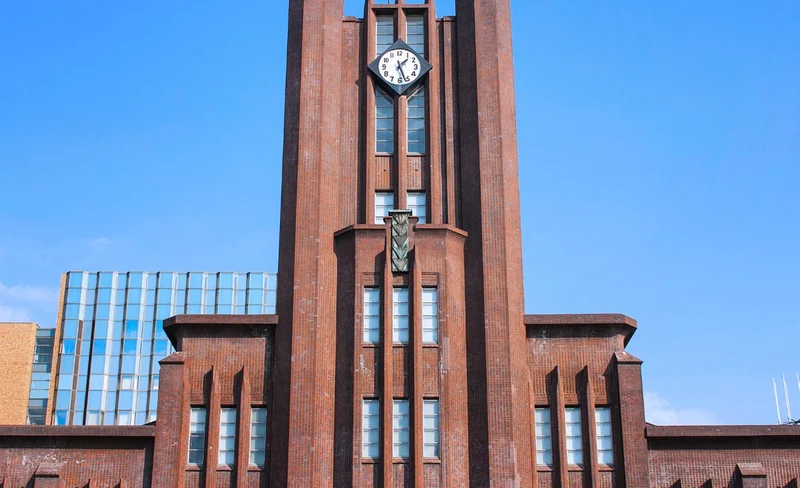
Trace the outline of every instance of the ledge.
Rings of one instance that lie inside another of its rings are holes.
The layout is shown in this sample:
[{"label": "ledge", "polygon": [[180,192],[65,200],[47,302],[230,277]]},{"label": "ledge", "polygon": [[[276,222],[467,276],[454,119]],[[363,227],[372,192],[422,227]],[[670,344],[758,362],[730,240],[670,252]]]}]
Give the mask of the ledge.
[{"label": "ledge", "polygon": [[630,340],[637,329],[637,321],[623,314],[528,314],[524,316],[524,325],[532,327],[607,327],[611,328],[618,327],[625,329],[625,344],[627,345]]},{"label": "ledge", "polygon": [[800,438],[800,425],[761,425],[699,426],[657,426],[648,424],[646,428],[646,438],[651,439],[672,439],[683,438],[687,439],[706,438],[751,438],[758,437],[781,438]]},{"label": "ledge", "polygon": [[210,314],[206,315],[198,314],[190,315],[176,315],[165,320],[163,328],[166,334],[176,351],[181,351],[178,341],[180,335],[185,335],[186,325],[190,330],[193,326],[206,327],[218,327],[223,330],[228,331],[232,331],[236,327],[257,327],[278,326],[278,316],[273,314],[255,314],[251,315],[239,314]]},{"label": "ledge", "polygon": [[[428,231],[449,231],[464,237],[468,236],[467,232],[454,226],[447,224],[416,224],[414,227],[414,232],[421,233]],[[386,232],[386,224],[356,224],[342,228],[334,233],[334,237],[338,237],[345,234],[355,231],[375,231]]]},{"label": "ledge", "polygon": [[0,437],[28,437],[61,438],[109,437],[144,438],[154,438],[156,433],[156,429],[155,425],[146,425],[144,426],[0,426]]},{"label": "ledge", "polygon": [[165,329],[174,325],[193,325],[216,326],[222,326],[241,325],[245,326],[260,325],[278,325],[278,316],[273,314],[255,314],[251,315],[239,314],[188,314],[186,315],[177,315],[169,318],[164,321],[164,327]]}]

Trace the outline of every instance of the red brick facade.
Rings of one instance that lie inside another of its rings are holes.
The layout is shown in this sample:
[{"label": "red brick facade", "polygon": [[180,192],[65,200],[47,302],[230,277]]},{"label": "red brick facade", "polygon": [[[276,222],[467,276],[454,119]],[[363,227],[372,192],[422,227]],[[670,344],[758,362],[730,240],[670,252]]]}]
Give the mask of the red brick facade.
[{"label": "red brick facade", "polygon": [[[367,4],[364,19],[342,18],[342,0],[290,0],[277,315],[271,316],[177,316],[164,324],[177,352],[161,362],[158,415],[155,425],[136,427],[0,427],[0,486],[241,488],[246,487],[423,487],[668,488],[681,486],[796,487],[800,468],[800,427],[655,427],[645,423],[640,360],[624,350],[636,329],[636,321],[622,315],[524,315],[513,71],[509,0],[456,0],[457,18],[436,19],[433,4]],[[408,96],[394,97],[395,152],[376,153],[376,79],[365,69],[377,50],[376,18],[391,14],[395,32],[403,39],[410,15],[422,16],[426,33],[425,56],[434,68],[425,79],[425,153],[408,153]],[[392,192],[396,209],[407,208],[409,192],[425,192],[426,223],[412,216],[408,237],[408,272],[393,272],[392,257],[400,248],[389,216],[376,225],[376,192]],[[550,414],[552,462],[537,464],[536,410]],[[395,456],[395,401],[408,402],[408,456]],[[377,402],[378,456],[365,456],[364,402]],[[395,288],[407,289],[408,340],[394,340]],[[377,290],[379,341],[366,340],[365,290]],[[613,463],[600,463],[598,432],[598,413],[609,412]],[[426,456],[425,407],[434,402],[438,409],[437,454]],[[437,339],[425,341],[424,295],[437,290]],[[258,427],[251,422],[255,407],[268,411],[263,464],[258,459]]]}]

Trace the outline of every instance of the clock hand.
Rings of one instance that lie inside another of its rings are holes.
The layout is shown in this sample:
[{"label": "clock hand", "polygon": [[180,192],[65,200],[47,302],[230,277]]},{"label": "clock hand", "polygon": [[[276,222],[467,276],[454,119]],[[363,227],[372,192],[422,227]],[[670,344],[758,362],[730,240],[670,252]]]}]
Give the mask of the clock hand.
[{"label": "clock hand", "polygon": [[406,77],[402,68],[402,64],[398,61],[397,69],[399,70],[402,77],[403,81],[406,81]]}]

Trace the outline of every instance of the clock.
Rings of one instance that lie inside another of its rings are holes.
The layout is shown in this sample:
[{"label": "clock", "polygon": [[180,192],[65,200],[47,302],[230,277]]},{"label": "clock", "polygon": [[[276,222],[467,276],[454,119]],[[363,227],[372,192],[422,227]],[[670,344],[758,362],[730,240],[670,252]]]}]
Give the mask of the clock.
[{"label": "clock", "polygon": [[369,65],[369,69],[376,75],[378,79],[398,94],[401,95],[423,78],[432,68],[428,62],[402,40],[398,40]]}]

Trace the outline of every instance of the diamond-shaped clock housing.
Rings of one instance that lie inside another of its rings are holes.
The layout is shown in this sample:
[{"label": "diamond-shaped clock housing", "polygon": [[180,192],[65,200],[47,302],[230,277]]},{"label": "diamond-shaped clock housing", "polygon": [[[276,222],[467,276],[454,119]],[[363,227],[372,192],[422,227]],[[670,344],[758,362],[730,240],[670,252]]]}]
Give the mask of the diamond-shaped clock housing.
[{"label": "diamond-shaped clock housing", "polygon": [[[368,67],[376,76],[379,81],[399,95],[401,95],[422,80],[433,67],[423,57],[402,40],[397,40],[393,45],[375,59]],[[419,70],[413,70],[416,65]],[[412,72],[414,75],[412,80]]]}]

